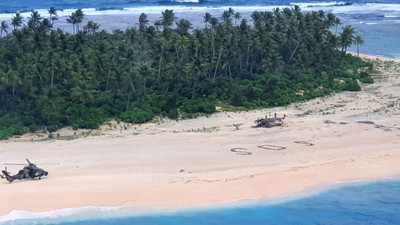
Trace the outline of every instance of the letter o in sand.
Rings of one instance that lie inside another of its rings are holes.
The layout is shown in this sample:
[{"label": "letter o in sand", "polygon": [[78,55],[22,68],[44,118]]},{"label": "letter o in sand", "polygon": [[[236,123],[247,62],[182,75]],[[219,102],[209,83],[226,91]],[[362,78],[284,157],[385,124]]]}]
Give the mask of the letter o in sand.
[{"label": "letter o in sand", "polygon": [[252,155],[252,153],[245,150],[248,150],[245,148],[232,148],[230,151],[235,153],[239,155]]},{"label": "letter o in sand", "polygon": [[265,149],[267,150],[278,151],[286,149],[286,147],[279,146],[273,145],[261,145],[257,147]]}]

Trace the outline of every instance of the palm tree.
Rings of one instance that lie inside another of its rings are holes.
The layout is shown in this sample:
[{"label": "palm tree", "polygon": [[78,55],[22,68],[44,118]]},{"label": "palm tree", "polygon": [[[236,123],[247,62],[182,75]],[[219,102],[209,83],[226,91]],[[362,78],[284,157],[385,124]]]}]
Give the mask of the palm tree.
[{"label": "palm tree", "polygon": [[162,12],[161,24],[163,25],[163,29],[166,30],[170,29],[171,25],[172,26],[175,19],[175,13],[171,10],[166,9],[164,12]]},{"label": "palm tree", "polygon": [[91,20],[84,26],[84,30],[90,34],[92,34],[97,33],[95,32],[99,29],[100,25],[92,20]]},{"label": "palm tree", "polygon": [[205,28],[207,29],[208,28],[208,24],[211,23],[212,15],[210,13],[206,13],[204,17]]},{"label": "palm tree", "polygon": [[223,22],[226,23],[230,20],[232,16],[234,11],[233,10],[232,8],[229,8],[229,10],[226,10],[223,12],[221,17]]},{"label": "palm tree", "polygon": [[53,26],[50,20],[46,18],[44,18],[40,24],[39,29],[45,31],[45,33],[46,33],[52,29],[53,27]]},{"label": "palm tree", "polygon": [[0,27],[0,37],[3,37],[3,31],[6,33],[8,33],[7,30],[9,27],[9,26],[6,21],[2,21]]},{"label": "palm tree", "polygon": [[194,56],[191,61],[186,64],[185,68],[186,72],[189,76],[191,78],[192,88],[192,94],[191,98],[194,99],[195,95],[196,87],[200,77],[205,74],[209,65],[209,64],[203,61],[200,57],[196,56]]},{"label": "palm tree", "polygon": [[144,31],[146,27],[149,22],[149,20],[147,18],[147,14],[143,13],[141,13],[139,17],[139,30],[143,32]]},{"label": "palm tree", "polygon": [[85,15],[84,14],[82,10],[83,9],[77,9],[75,12],[78,26],[77,29],[77,30],[79,33],[80,25],[83,21]]},{"label": "palm tree", "polygon": [[69,16],[70,17],[66,19],[67,23],[71,23],[73,27],[73,34],[75,34],[75,25],[77,22],[77,17],[75,13],[73,13]]},{"label": "palm tree", "polygon": [[52,6],[48,11],[48,12],[50,16],[51,24],[54,25],[54,20],[58,20],[57,9],[56,11],[55,7]]},{"label": "palm tree", "polygon": [[[82,10],[81,9],[77,9],[75,12],[71,13],[71,15],[66,20],[67,22],[72,24],[73,26],[73,34],[77,34],[75,33],[79,32],[79,24],[83,21],[84,17],[84,14]],[[76,28],[75,30],[75,25],[77,25]]]},{"label": "palm tree", "polygon": [[342,48],[342,52],[346,53],[347,52],[347,48],[351,46],[354,42],[354,40],[355,28],[349,25],[347,25],[343,30],[340,37],[340,44]]},{"label": "palm tree", "polygon": [[184,19],[180,19],[177,23],[176,21],[177,29],[178,33],[182,35],[186,35],[188,34],[188,30],[192,28],[192,23],[188,20]]},{"label": "palm tree", "polygon": [[219,22],[217,18],[213,17],[212,17],[210,22],[212,31],[212,38],[211,43],[212,53],[212,57],[214,57],[215,53],[215,29]]},{"label": "palm tree", "polygon": [[241,19],[241,13],[240,12],[236,12],[234,16],[235,20],[235,25],[236,27],[237,21]]},{"label": "palm tree", "polygon": [[232,8],[228,8],[230,9],[224,11],[222,14],[222,21],[226,23],[229,21],[234,14],[235,12]]},{"label": "palm tree", "polygon": [[37,28],[39,24],[41,19],[42,19],[41,15],[37,12],[39,11],[32,11],[31,16],[27,18],[29,18],[28,25],[29,26],[34,29]]},{"label": "palm tree", "polygon": [[358,45],[357,46],[357,56],[359,56],[359,46],[364,44],[365,42],[361,35],[356,35],[354,39],[354,44]]},{"label": "palm tree", "polygon": [[335,25],[336,17],[334,14],[330,13],[328,13],[327,18],[326,26],[329,28],[330,28]]},{"label": "palm tree", "polygon": [[335,35],[337,35],[337,30],[338,26],[342,24],[339,18],[336,17],[334,21],[335,29]]},{"label": "palm tree", "polygon": [[22,20],[23,18],[19,12],[15,14],[16,15],[12,17],[11,25],[12,24],[13,26],[15,31],[19,26],[23,25],[22,24]]}]

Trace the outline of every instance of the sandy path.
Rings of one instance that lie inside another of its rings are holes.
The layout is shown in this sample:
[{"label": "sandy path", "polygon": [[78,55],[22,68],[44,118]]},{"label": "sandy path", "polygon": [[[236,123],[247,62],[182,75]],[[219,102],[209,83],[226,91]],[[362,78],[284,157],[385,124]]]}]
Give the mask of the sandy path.
[{"label": "sandy path", "polygon": [[[50,172],[50,176],[40,181],[17,181],[11,184],[4,180],[0,180],[0,215],[8,214],[13,210],[44,211],[83,206],[190,206],[224,203],[253,198],[262,198],[300,191],[306,188],[346,181],[399,177],[400,171],[400,65],[381,59],[376,67],[385,72],[377,73],[377,83],[364,86],[362,92],[346,92],[304,103],[293,104],[287,107],[236,113],[217,113],[209,117],[180,121],[166,121],[138,126],[109,124],[98,131],[73,131],[65,129],[59,132],[61,138],[72,138],[74,132],[79,136],[88,136],[70,140],[52,140],[30,141],[44,138],[37,135],[28,135],[8,141],[0,142],[0,163],[21,162],[28,158]],[[269,129],[255,129],[251,127],[255,119],[274,112],[288,115],[285,126]],[[7,166],[11,172],[17,172],[20,166]],[[236,131],[233,124],[244,124]]]}]

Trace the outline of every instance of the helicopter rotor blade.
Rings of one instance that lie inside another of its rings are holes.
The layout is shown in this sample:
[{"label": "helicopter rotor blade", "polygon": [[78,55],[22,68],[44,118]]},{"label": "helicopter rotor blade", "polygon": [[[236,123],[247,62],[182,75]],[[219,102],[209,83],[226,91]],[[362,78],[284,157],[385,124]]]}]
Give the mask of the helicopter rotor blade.
[{"label": "helicopter rotor blade", "polygon": [[[23,166],[28,164],[24,163],[26,164],[18,163],[3,163],[3,165],[20,165]],[[58,163],[45,163],[39,165],[60,165],[59,161]]]}]

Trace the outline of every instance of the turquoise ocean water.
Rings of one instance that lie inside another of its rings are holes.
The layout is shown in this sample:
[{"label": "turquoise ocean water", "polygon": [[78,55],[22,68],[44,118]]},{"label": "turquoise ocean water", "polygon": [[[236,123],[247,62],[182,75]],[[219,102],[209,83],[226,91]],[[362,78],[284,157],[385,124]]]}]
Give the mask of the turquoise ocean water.
[{"label": "turquoise ocean water", "polygon": [[386,180],[381,182],[348,184],[344,186],[333,188],[322,192],[277,203],[265,201],[252,202],[242,205],[222,206],[210,208],[178,210],[178,211],[147,210],[140,213],[132,209],[130,213],[125,211],[124,216],[115,217],[116,211],[106,211],[101,214],[101,219],[95,216],[71,215],[63,217],[8,221],[2,221],[4,225],[47,224],[74,225],[167,225],[265,225],[273,224],[280,225],[327,225],[331,224],[348,225],[361,225],[365,224],[376,225],[391,224],[395,225],[400,223],[400,180]]}]

